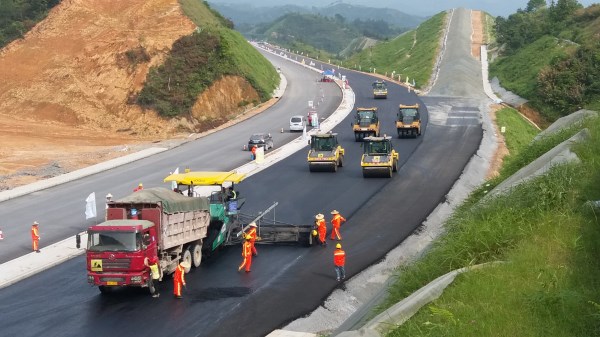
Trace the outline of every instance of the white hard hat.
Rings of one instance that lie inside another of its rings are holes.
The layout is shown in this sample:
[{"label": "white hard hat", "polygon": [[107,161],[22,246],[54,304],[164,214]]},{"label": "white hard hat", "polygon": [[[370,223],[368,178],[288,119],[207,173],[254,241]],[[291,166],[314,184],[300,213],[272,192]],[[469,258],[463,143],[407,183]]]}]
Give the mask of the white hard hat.
[{"label": "white hard hat", "polygon": [[39,225],[39,224],[36,220],[35,222],[34,220],[33,225]]},{"label": "white hard hat", "polygon": [[257,227],[257,224],[254,222],[252,222],[248,225],[251,227]]},{"label": "white hard hat", "polygon": [[110,193],[109,192],[106,196],[106,198],[111,198],[114,196]]}]

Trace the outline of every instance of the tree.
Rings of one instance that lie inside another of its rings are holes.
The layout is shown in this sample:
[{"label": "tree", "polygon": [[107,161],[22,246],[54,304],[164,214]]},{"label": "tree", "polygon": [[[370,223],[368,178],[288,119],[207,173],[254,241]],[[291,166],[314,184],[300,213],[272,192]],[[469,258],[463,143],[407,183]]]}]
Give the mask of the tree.
[{"label": "tree", "polygon": [[546,0],[531,0],[527,3],[526,12],[533,12],[539,9],[547,7],[546,6]]}]

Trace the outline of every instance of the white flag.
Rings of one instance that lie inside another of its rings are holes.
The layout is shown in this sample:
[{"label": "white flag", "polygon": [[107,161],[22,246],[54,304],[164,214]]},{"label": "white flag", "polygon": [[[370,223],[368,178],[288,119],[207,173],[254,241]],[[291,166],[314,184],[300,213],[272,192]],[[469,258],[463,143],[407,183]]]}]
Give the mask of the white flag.
[{"label": "white flag", "polygon": [[[174,190],[177,188],[177,183],[176,181],[172,181],[171,184],[171,189]],[[177,167],[173,172],[172,174],[179,174],[179,167]]]},{"label": "white flag", "polygon": [[90,218],[92,218],[96,217],[96,205],[95,192],[92,192],[86,199],[86,211],[85,209],[86,220]]}]

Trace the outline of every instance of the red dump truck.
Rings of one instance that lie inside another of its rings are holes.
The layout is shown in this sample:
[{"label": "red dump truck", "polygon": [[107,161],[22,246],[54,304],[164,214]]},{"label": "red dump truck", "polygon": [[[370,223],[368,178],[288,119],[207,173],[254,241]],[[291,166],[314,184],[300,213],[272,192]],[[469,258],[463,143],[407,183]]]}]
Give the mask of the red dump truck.
[{"label": "red dump truck", "polygon": [[92,285],[98,286],[103,293],[115,286],[127,286],[148,287],[149,270],[144,264],[145,258],[158,257],[161,275],[173,273],[180,262],[185,261],[196,267],[200,265],[202,257],[202,243],[207,234],[210,221],[210,207],[208,198],[188,197],[164,188],[152,188],[136,192],[126,197],[109,203],[107,210],[107,221],[88,228],[87,259],[88,282]]}]

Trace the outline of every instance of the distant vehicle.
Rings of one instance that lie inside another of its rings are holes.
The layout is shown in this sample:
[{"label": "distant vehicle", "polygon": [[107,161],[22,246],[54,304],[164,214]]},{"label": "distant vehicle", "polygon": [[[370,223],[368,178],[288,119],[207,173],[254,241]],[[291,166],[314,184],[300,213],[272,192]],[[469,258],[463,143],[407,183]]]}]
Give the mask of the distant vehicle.
[{"label": "distant vehicle", "polygon": [[373,95],[375,99],[380,98],[386,99],[387,97],[388,91],[386,83],[383,81],[377,80],[372,84],[373,90]]},{"label": "distant vehicle", "polygon": [[248,144],[248,150],[251,150],[253,146],[262,147],[266,152],[274,147],[274,145],[272,137],[270,133],[254,133],[250,138]]},{"label": "distant vehicle", "polygon": [[380,125],[377,112],[377,107],[373,107],[369,108],[357,108],[354,122],[350,124],[352,126],[356,141],[362,141],[363,138],[371,136],[379,136],[380,132]]},{"label": "distant vehicle", "polygon": [[306,120],[303,116],[299,115],[295,115],[290,118],[289,127],[290,131],[303,131],[306,124]]},{"label": "distant vehicle", "polygon": [[396,125],[398,136],[401,138],[410,136],[415,138],[421,134],[421,128],[420,109],[419,104],[411,105],[407,105],[399,104],[399,111],[397,117]]}]

